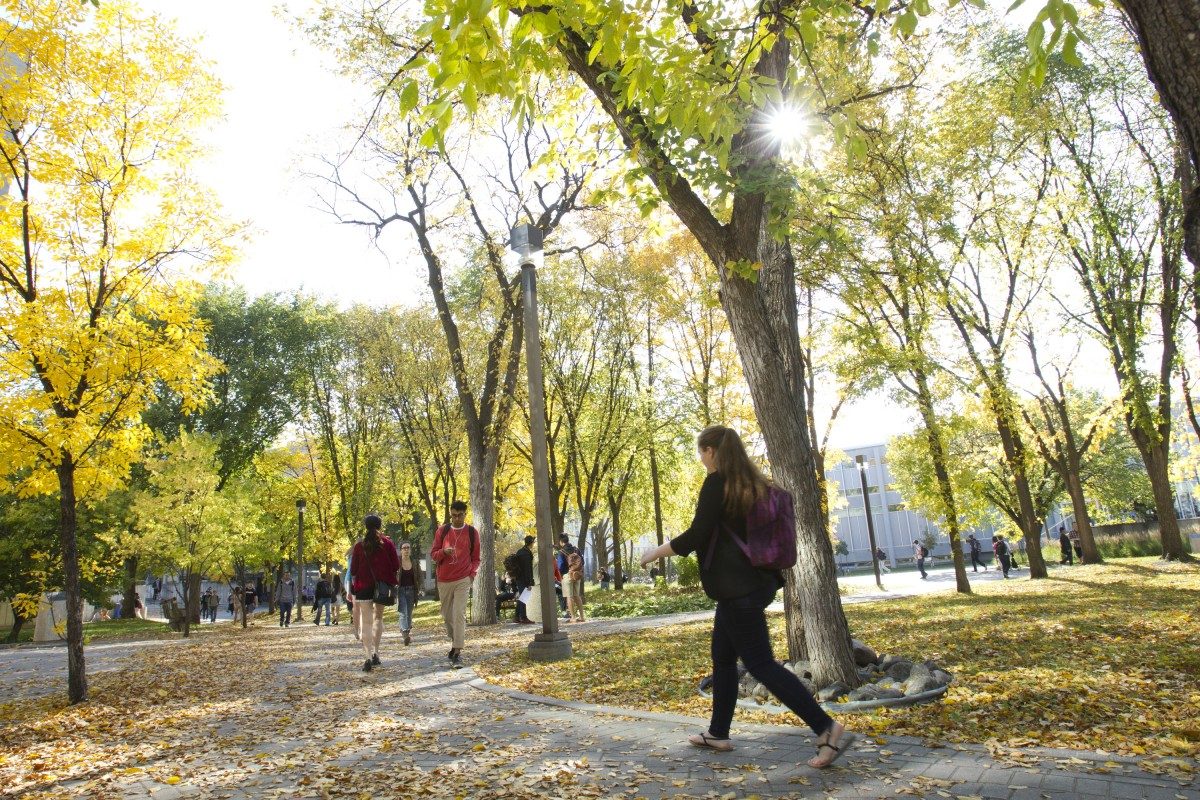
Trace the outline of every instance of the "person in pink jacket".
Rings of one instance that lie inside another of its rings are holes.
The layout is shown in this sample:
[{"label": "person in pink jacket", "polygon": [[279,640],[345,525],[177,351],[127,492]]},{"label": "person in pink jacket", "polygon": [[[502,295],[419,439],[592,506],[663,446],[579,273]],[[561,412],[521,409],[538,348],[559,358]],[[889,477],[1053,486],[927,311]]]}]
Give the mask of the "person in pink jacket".
[{"label": "person in pink jacket", "polygon": [[353,609],[355,626],[360,631],[362,644],[366,655],[363,671],[368,672],[375,666],[381,665],[378,650],[383,631],[383,614],[386,604],[376,601],[376,583],[381,582],[395,587],[400,566],[397,550],[393,542],[382,533],[382,519],[375,515],[369,515],[364,519],[365,535],[353,546],[351,561],[351,589],[354,598]]},{"label": "person in pink jacket", "polygon": [[471,585],[480,565],[479,534],[474,527],[466,524],[467,503],[457,499],[450,507],[450,523],[439,528],[435,534],[430,556],[436,566],[436,578],[443,619],[452,645],[448,655],[451,666],[456,669],[462,667],[461,654],[465,638],[465,614]]}]

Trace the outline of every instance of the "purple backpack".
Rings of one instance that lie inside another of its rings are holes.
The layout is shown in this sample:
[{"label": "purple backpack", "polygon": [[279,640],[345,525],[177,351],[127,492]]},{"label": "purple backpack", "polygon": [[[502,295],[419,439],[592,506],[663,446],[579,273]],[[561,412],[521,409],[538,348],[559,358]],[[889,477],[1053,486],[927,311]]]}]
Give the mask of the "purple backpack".
[{"label": "purple backpack", "polygon": [[[764,497],[756,501],[749,509],[746,520],[746,537],[744,541],[726,526],[731,538],[746,556],[752,566],[763,569],[778,570],[788,569],[796,565],[797,555],[795,521],[792,495],[772,484]],[[717,531],[715,527],[703,566],[706,570],[710,568],[715,549]]]}]

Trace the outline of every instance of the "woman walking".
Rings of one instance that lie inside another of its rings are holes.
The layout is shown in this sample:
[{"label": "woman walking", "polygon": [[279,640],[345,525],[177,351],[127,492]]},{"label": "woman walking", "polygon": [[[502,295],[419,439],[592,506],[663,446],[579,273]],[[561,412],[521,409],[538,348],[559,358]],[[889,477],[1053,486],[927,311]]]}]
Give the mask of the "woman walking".
[{"label": "woman walking", "polygon": [[403,637],[403,642],[405,646],[410,645],[413,613],[418,601],[423,578],[419,563],[411,558],[411,544],[405,541],[400,548],[400,564],[398,578],[398,607],[400,627]]},{"label": "woman walking", "polygon": [[701,583],[707,595],[717,601],[711,643],[713,670],[712,711],[708,730],[688,737],[691,744],[724,752],[734,749],[728,733],[737,701],[739,657],[749,672],[816,733],[817,754],[806,763],[813,768],[824,769],[836,761],[856,738],[822,709],[796,676],[774,660],[764,612],[784,582],[778,571],[755,568],[732,536],[746,537],[746,515],[755,502],[765,497],[770,483],[749,458],[737,432],[722,426],[709,426],[696,439],[700,460],[707,471],[690,528],[674,539],[642,555],[643,567],[661,558],[696,552],[701,566]]},{"label": "woman walking", "polygon": [[568,555],[568,572],[565,578],[564,593],[567,597],[568,609],[568,615],[574,622],[584,622],[584,599],[583,595],[584,573],[584,567],[582,557],[576,552]]},{"label": "woman walking", "polygon": [[364,519],[365,535],[353,547],[351,562],[351,589],[354,599],[353,606],[354,622],[361,639],[366,656],[362,671],[368,672],[381,663],[377,653],[383,631],[384,602],[376,602],[376,589],[378,584],[386,584],[391,587],[395,586],[400,565],[396,547],[389,538],[381,534],[382,522],[377,515],[369,515]]}]

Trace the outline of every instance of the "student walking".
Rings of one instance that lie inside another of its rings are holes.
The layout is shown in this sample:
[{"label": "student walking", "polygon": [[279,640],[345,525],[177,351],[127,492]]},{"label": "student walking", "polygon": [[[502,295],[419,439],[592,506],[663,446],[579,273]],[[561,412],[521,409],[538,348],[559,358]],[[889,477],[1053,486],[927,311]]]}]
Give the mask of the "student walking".
[{"label": "student walking", "polygon": [[701,583],[707,595],[717,601],[711,643],[713,670],[712,711],[708,730],[688,737],[691,744],[724,752],[733,749],[729,731],[737,700],[739,679],[737,666],[739,658],[749,672],[785,705],[805,721],[817,737],[817,754],[806,763],[822,770],[836,761],[857,737],[822,709],[797,676],[774,660],[764,612],[784,582],[779,571],[755,568],[734,537],[746,537],[746,517],[752,506],[767,495],[770,483],[749,458],[738,434],[728,427],[711,426],[701,432],[696,440],[700,459],[708,474],[702,486],[691,526],[676,538],[643,554],[641,561],[643,567],[661,558],[696,552],[701,566]]},{"label": "student walking", "polygon": [[386,605],[390,605],[391,599],[380,597],[377,592],[381,584],[395,588],[400,563],[396,549],[391,539],[382,534],[382,521],[380,517],[372,514],[364,518],[365,534],[353,547],[351,559],[351,590],[354,598],[353,609],[355,627],[360,635],[366,658],[362,670],[369,673],[374,666],[382,665],[377,651],[383,632],[383,614]]},{"label": "student walking", "polygon": [[332,612],[333,617],[332,622],[333,625],[338,625],[340,621],[341,606],[346,600],[346,594],[341,573],[335,570],[332,574],[331,584]]},{"label": "student walking", "polygon": [[1000,565],[1003,575],[1005,579],[1009,578],[1009,572],[1011,568],[1011,564],[1009,548],[1005,540],[999,535],[994,535],[992,538],[994,553]]},{"label": "student walking", "polygon": [[411,544],[406,542],[401,544],[399,554],[400,560],[397,599],[400,629],[402,633],[404,646],[410,645],[413,613],[419,600],[419,595],[423,580],[419,562],[413,560]]},{"label": "student walking", "polygon": [[513,560],[515,571],[511,576],[514,582],[514,593],[517,598],[515,616],[517,622],[521,624],[534,624],[528,616],[527,604],[519,600],[525,589],[532,589],[535,585],[533,565],[533,554],[532,549],[536,540],[534,536],[528,535],[523,539],[523,546],[516,551]]},{"label": "student walking", "polygon": [[321,611],[324,610],[326,627],[331,624],[332,612],[332,606],[334,602],[334,596],[331,582],[327,574],[322,574],[316,584],[314,591],[314,600],[313,609],[315,626],[320,624]]},{"label": "student walking", "polygon": [[982,547],[981,543],[973,533],[968,536],[968,541],[973,572],[977,572],[979,567],[983,567],[986,572],[988,568],[981,560],[981,551]]},{"label": "student walking", "polygon": [[925,560],[928,556],[928,551],[922,543],[917,540],[913,540],[914,554],[914,560],[916,563],[922,579],[927,579],[927,573],[924,567]]},{"label": "student walking", "polygon": [[450,523],[440,527],[435,534],[430,556],[436,566],[436,577],[442,614],[448,636],[453,644],[447,656],[451,665],[455,669],[462,667],[461,654],[465,641],[465,616],[471,584],[478,570],[480,560],[478,531],[472,526],[466,524],[467,504],[460,500],[452,502],[450,510]]},{"label": "student walking", "polygon": [[275,594],[279,609],[279,627],[290,627],[292,608],[297,596],[294,582],[290,573],[286,573],[276,589]]},{"label": "student walking", "polygon": [[1061,556],[1060,560],[1060,564],[1067,565],[1073,565],[1074,561],[1073,556],[1073,546],[1068,534],[1063,526],[1059,527],[1059,539]]},{"label": "student walking", "polygon": [[564,579],[565,594],[567,595],[568,609],[568,615],[574,622],[584,622],[584,599],[583,595],[584,567],[582,558],[578,552],[573,552],[568,557],[568,571]]}]

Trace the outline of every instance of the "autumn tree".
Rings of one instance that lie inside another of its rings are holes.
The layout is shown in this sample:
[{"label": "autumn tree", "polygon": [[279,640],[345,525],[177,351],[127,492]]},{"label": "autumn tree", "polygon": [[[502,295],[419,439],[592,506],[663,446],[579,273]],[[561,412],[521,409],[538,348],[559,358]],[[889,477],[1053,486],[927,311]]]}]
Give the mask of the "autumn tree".
[{"label": "autumn tree", "polygon": [[1133,45],[1111,25],[1095,27],[1098,46],[1089,65],[1058,70],[1049,77],[1046,91],[1054,119],[1046,152],[1057,170],[1055,215],[1066,258],[1084,293],[1087,313],[1084,323],[1104,347],[1119,388],[1123,416],[1152,483],[1164,558],[1188,559],[1179,530],[1170,469],[1173,415],[1172,384],[1178,363],[1178,335],[1193,290],[1185,266],[1185,187],[1189,168],[1179,151],[1175,127],[1139,74],[1127,66]]},{"label": "autumn tree", "polygon": [[128,543],[155,563],[178,572],[182,576],[185,613],[182,622],[182,634],[189,637],[193,609],[198,612],[201,581],[204,575],[228,573],[251,521],[247,507],[238,502],[235,492],[222,492],[217,442],[211,435],[183,433],[144,463],[149,473],[148,487],[135,498],[133,507],[137,520],[138,537]]},{"label": "autumn tree", "polygon": [[0,363],[0,448],[22,496],[56,492],[59,498],[59,541],[67,599],[68,693],[72,703],[87,699],[83,644],[77,511],[81,498],[98,496],[121,483],[148,438],[140,416],[163,386],[177,393],[189,410],[203,400],[215,366],[204,350],[203,327],[194,313],[196,289],[179,279],[180,271],[228,259],[231,230],[214,216],[214,200],[191,180],[186,166],[198,151],[192,133],[216,112],[217,86],[192,48],[163,23],[135,12],[120,0],[94,8],[88,5],[12,0],[6,3],[0,48],[11,56],[0,69],[4,88],[0,101],[0,151],[8,192],[0,198],[0,318],[5,358]]}]

